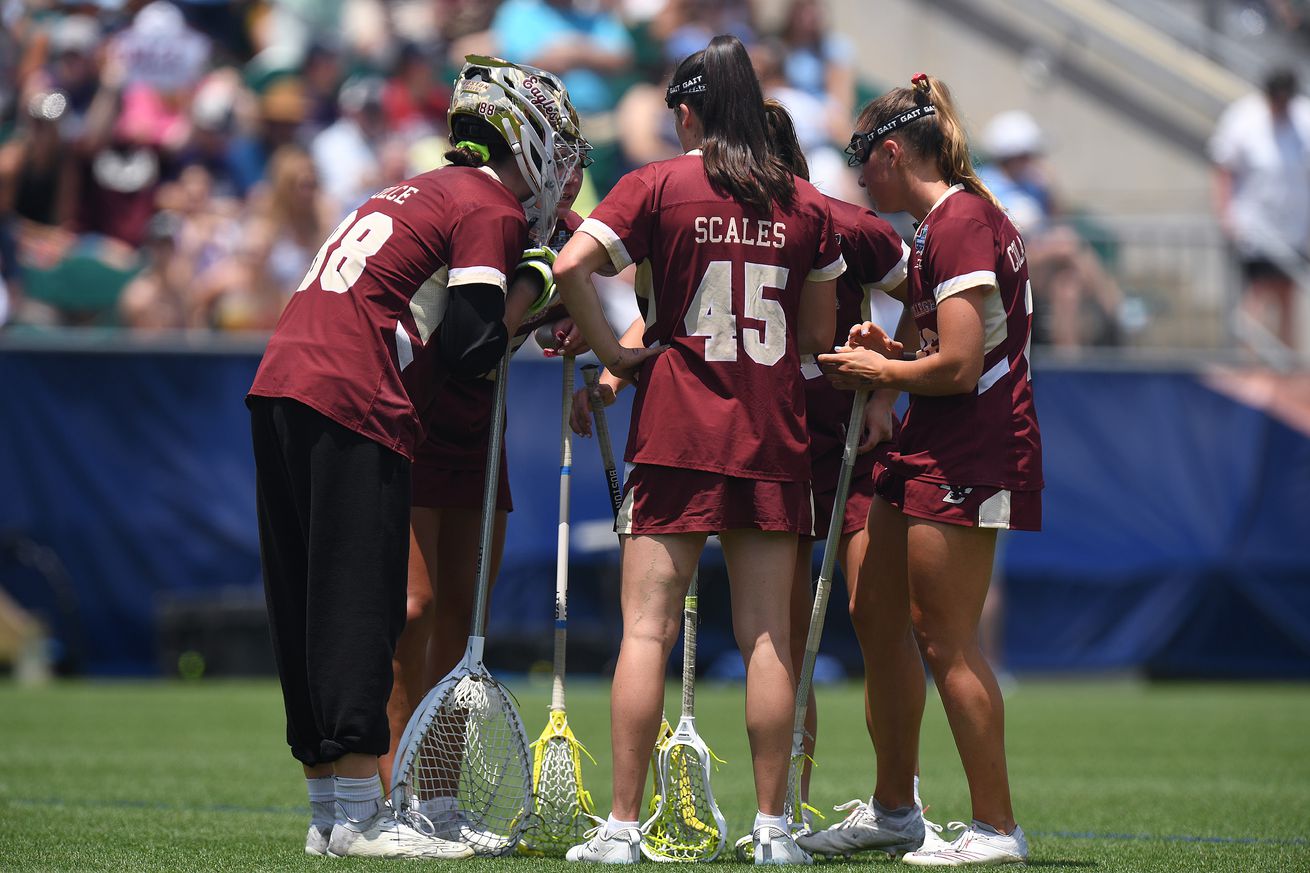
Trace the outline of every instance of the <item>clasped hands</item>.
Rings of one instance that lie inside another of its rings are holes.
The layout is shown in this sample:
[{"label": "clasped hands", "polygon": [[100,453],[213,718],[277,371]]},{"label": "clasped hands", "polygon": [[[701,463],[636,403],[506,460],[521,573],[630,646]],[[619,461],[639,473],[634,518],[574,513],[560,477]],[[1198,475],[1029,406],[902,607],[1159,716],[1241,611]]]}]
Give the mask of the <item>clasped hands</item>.
[{"label": "clasped hands", "polygon": [[817,361],[834,387],[845,390],[874,389],[889,387],[888,359],[899,360],[903,351],[903,344],[891,337],[880,327],[872,322],[866,322],[851,327],[846,345],[828,353],[819,355]]}]

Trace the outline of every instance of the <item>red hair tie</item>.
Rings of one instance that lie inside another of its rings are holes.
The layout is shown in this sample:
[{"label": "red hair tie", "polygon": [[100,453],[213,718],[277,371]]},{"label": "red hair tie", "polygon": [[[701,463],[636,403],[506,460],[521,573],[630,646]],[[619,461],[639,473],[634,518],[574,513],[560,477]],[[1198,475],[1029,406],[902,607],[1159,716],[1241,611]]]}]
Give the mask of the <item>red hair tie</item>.
[{"label": "red hair tie", "polygon": [[915,89],[926,93],[930,87],[927,74],[923,73],[916,73],[910,80]]}]

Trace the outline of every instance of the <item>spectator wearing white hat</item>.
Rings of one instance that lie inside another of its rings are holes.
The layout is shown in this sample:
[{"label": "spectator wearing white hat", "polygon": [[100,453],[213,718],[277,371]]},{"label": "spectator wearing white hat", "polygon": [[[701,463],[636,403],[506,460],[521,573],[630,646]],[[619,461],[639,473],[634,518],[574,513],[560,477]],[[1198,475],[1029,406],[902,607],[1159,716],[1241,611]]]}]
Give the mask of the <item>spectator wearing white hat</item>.
[{"label": "spectator wearing white hat", "polygon": [[1067,349],[1100,344],[1115,344],[1121,340],[1121,315],[1124,311],[1124,295],[1093,249],[1061,217],[1049,178],[1049,168],[1044,158],[1048,146],[1042,129],[1028,112],[1012,110],[997,115],[984,127],[981,142],[991,162],[978,172],[984,183],[998,198],[1024,237],[1035,303],[1034,320],[1034,341]]}]

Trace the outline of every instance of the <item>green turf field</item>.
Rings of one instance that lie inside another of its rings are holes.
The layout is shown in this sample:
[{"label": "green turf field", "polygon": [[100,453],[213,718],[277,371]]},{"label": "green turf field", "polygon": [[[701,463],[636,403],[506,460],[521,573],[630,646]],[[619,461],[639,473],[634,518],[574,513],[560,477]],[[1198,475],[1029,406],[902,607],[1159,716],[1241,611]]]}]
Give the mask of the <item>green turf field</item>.
[{"label": "green turf field", "polygon": [[[0,870],[27,871],[234,871],[398,868],[421,862],[337,861],[304,857],[304,782],[282,743],[280,696],[274,683],[147,683],[64,684],[28,690],[0,684]],[[1030,836],[1033,865],[1054,871],[1307,871],[1310,862],[1310,688],[1278,685],[1144,685],[1130,682],[1026,681],[1009,699],[1010,763],[1018,818]],[[855,686],[820,688],[821,734],[813,800],[823,808],[869,792],[871,754],[863,728],[861,695]],[[705,684],[696,698],[701,732],[727,763],[716,775],[716,791],[734,834],[748,826],[754,807],[741,718],[742,689]],[[930,696],[924,736],[923,793],[935,821],[967,817],[965,785],[938,702]],[[607,685],[578,682],[570,686],[570,722],[602,763],[585,771],[600,810],[609,809]],[[548,687],[524,681],[516,686],[531,735],[544,724]],[[564,869],[565,862],[514,859],[467,862],[478,868]]]}]

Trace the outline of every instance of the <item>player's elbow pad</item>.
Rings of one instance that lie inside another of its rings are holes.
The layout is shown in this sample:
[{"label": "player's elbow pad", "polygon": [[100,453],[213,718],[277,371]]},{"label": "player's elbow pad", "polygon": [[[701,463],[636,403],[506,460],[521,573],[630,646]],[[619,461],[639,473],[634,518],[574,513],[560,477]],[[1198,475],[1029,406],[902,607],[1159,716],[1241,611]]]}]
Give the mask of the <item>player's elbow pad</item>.
[{"label": "player's elbow pad", "polygon": [[504,297],[498,288],[473,285],[452,288],[447,310],[439,328],[439,355],[442,362],[451,374],[458,377],[471,377],[480,375],[496,368],[507,347],[508,332],[504,324]]}]

